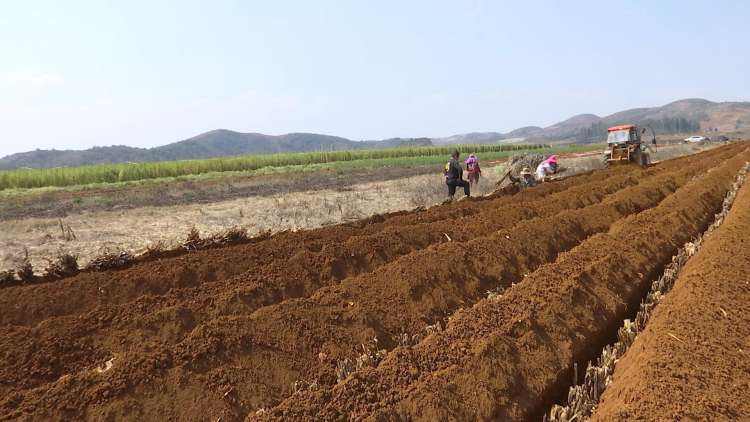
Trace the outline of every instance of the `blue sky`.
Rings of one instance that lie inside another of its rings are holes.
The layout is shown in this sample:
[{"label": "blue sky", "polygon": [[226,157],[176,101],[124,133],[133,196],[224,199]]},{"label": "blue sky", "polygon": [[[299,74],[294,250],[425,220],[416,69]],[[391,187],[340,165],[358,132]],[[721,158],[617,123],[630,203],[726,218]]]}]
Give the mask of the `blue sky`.
[{"label": "blue sky", "polygon": [[548,125],[577,113],[608,114],[625,108],[659,105],[681,98],[702,97],[717,101],[750,100],[750,1],[554,1],[122,1],[0,1],[0,156],[37,148],[85,148],[95,145],[155,146],[180,140],[216,128],[277,134],[299,131],[333,134],[356,139],[419,136],[442,136],[473,131],[504,131],[527,125]]}]

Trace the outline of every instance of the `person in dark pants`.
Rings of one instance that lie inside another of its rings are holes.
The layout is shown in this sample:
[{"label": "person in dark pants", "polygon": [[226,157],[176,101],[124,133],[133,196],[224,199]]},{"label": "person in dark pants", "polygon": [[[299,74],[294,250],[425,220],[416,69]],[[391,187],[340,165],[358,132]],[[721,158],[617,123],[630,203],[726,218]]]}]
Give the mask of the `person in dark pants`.
[{"label": "person in dark pants", "polygon": [[457,187],[463,187],[464,191],[465,197],[470,197],[470,185],[467,181],[463,180],[463,169],[459,161],[459,153],[457,149],[453,151],[450,161],[446,164],[445,169],[446,184],[448,187],[448,199],[452,200],[456,191]]}]

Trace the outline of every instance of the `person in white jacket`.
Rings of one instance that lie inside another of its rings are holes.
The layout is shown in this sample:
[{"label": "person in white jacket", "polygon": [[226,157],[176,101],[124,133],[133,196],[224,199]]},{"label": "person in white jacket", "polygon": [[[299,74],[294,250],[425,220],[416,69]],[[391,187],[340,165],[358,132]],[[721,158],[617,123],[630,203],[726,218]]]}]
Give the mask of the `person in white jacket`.
[{"label": "person in white jacket", "polygon": [[542,182],[544,181],[546,176],[551,174],[554,172],[550,163],[546,161],[545,161],[541,163],[540,163],[536,170],[536,178],[537,182]]},{"label": "person in white jacket", "polygon": [[547,176],[551,175],[556,173],[557,169],[557,155],[552,155],[545,160],[541,163],[539,165],[536,170],[536,178],[538,182],[543,182]]}]

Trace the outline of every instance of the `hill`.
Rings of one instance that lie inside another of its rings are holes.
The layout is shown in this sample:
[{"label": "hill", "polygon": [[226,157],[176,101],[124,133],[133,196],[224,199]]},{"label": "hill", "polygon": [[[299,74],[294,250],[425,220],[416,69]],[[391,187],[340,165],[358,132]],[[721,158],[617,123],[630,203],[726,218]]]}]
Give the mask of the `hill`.
[{"label": "hill", "polygon": [[251,154],[291,152],[303,152],[319,150],[334,150],[355,149],[360,146],[357,142],[340,137],[308,133],[294,133],[277,136],[268,135],[257,133],[244,133],[221,129],[207,132],[189,139],[159,147],[149,149],[154,155],[154,160],[172,160],[206,158]]},{"label": "hill", "polygon": [[619,124],[631,123],[652,126],[657,133],[681,133],[714,130],[729,132],[750,127],[750,102],[715,102],[695,98],[681,100],[657,107],[648,107],[629,109],[602,117],[592,114],[580,114],[547,127],[528,126],[505,133],[492,132],[463,134],[434,140],[438,143],[501,142],[505,140],[529,139],[566,140],[582,143],[603,139],[607,127]]},{"label": "hill", "polygon": [[595,141],[603,138],[607,127],[620,124],[630,123],[652,126],[657,133],[685,133],[703,131],[717,131],[728,132],[750,127],[750,102],[713,102],[703,99],[695,98],[676,101],[659,107],[635,108],[619,112],[603,117],[592,115],[585,115],[577,116],[564,122],[545,128],[542,137],[562,139],[573,139],[579,142]]},{"label": "hill", "polygon": [[373,149],[406,146],[425,146],[435,144],[476,144],[562,141],[583,143],[599,141],[606,136],[606,128],[615,124],[632,123],[652,126],[657,133],[686,133],[710,130],[729,131],[750,128],[750,102],[714,102],[703,99],[693,98],[676,101],[663,106],[636,108],[622,111],[603,117],[592,114],[580,114],[547,127],[527,126],[506,133],[496,132],[475,132],[440,138],[394,138],[385,140],[355,141],[341,137],[309,133],[294,133],[276,136],[257,133],[244,133],[221,129],[207,132],[185,140],[153,148],[137,148],[125,146],[97,147],[85,150],[39,150],[15,154],[0,159],[0,170],[24,167],[37,168],[86,165],[94,164],[194,159],[251,154],[316,151],[320,150]]},{"label": "hill", "polygon": [[0,170],[28,167],[33,168],[70,167],[93,164],[107,164],[133,162],[145,162],[209,158],[250,154],[294,152],[304,152],[322,150],[341,150],[390,148],[404,146],[428,146],[433,144],[426,138],[396,138],[379,141],[355,141],[340,137],[309,133],[294,133],[276,136],[257,133],[244,133],[221,129],[207,132],[185,140],[153,148],[141,148],[122,146],[95,147],[85,150],[38,150],[10,155],[0,159]]},{"label": "hill", "polygon": [[494,143],[507,137],[505,134],[497,132],[471,132],[473,133],[460,134],[442,138],[436,138],[432,141],[437,144],[473,144]]}]

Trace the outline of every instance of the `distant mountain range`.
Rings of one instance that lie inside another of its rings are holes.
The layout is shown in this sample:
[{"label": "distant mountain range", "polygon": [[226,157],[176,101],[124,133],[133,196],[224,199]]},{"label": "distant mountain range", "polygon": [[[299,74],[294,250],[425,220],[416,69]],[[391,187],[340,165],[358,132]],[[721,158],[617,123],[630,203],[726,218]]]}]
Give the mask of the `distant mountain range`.
[{"label": "distant mountain range", "polygon": [[373,149],[408,146],[428,146],[433,144],[426,138],[398,138],[376,141],[354,141],[340,137],[308,133],[294,133],[277,136],[254,133],[243,133],[222,129],[207,132],[189,139],[153,148],[139,148],[119,145],[115,146],[95,147],[84,150],[38,150],[13,154],[0,159],[0,170],[20,168],[34,168],[69,167],[94,164],[165,161],[174,160],[199,159],[254,154],[332,150]]},{"label": "distant mountain range", "polygon": [[638,108],[622,111],[603,117],[592,114],[581,114],[547,127],[529,126],[517,129],[507,133],[487,132],[462,134],[443,138],[431,139],[435,143],[481,143],[514,140],[520,138],[546,140],[570,140],[581,143],[600,140],[607,128],[614,125],[630,123],[643,125],[648,124],[653,126],[657,133],[682,133],[684,128],[688,132],[693,131],[718,130],[724,132],[729,132],[750,127],[750,102],[713,102],[703,99],[684,99],[658,107]]},{"label": "distant mountain range", "polygon": [[658,133],[680,133],[714,129],[722,131],[732,131],[750,127],[750,102],[713,102],[703,99],[684,99],[659,107],[629,109],[603,117],[592,114],[581,114],[547,127],[527,126],[506,133],[494,132],[476,132],[441,138],[398,138],[374,141],[355,141],[340,137],[308,133],[295,133],[276,136],[254,133],[243,133],[221,129],[204,133],[189,139],[153,148],[139,148],[124,146],[95,147],[87,150],[38,150],[10,155],[0,159],[0,170],[19,168],[42,168],[110,163],[163,161],[168,160],[196,159],[250,154],[355,149],[369,149],[406,146],[423,146],[436,144],[538,142],[557,140],[584,143],[602,139],[608,126],[626,123],[651,124]]}]

